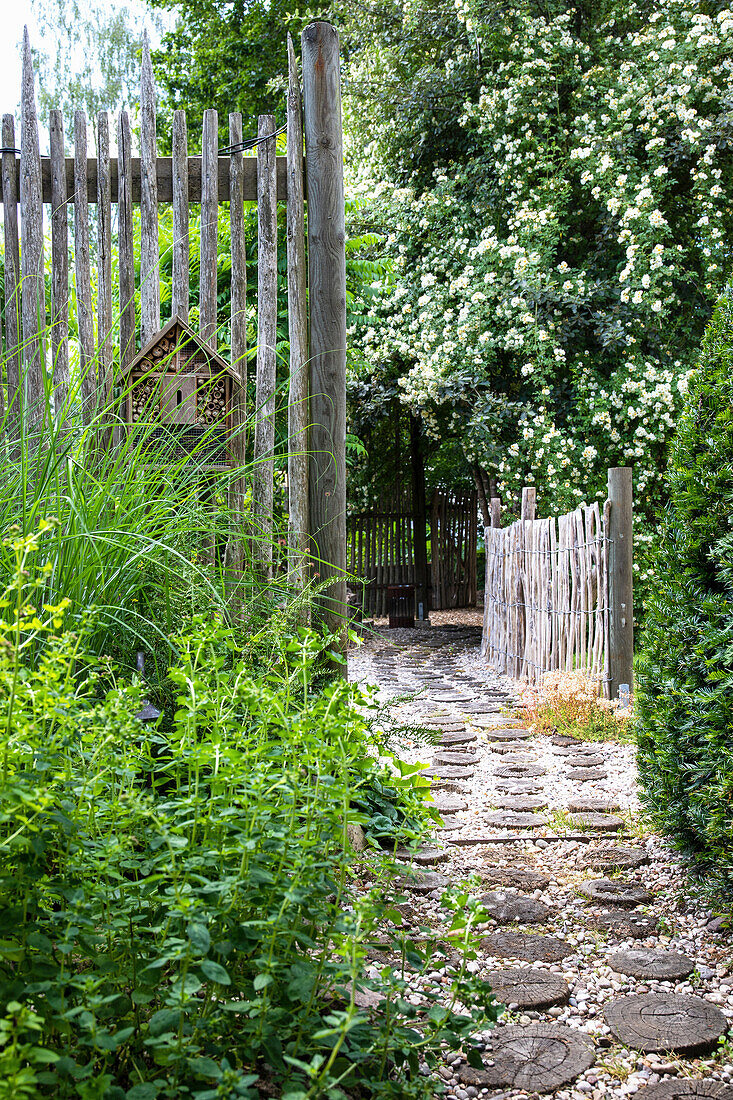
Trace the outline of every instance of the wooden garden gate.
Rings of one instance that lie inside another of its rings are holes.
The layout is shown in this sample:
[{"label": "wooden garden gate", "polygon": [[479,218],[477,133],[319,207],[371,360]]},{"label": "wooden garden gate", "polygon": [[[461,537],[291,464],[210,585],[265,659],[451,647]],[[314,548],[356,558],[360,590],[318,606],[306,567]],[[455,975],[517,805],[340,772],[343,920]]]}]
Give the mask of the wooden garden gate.
[{"label": "wooden garden gate", "polygon": [[[382,618],[388,614],[387,590],[390,585],[407,584],[419,585],[415,539],[417,523],[410,489],[399,485],[391,495],[366,512],[349,515],[347,532],[349,572],[362,587],[359,596],[365,614]],[[476,601],[477,496],[475,492],[465,494],[435,491],[428,516],[431,553],[425,585],[428,605],[424,610],[426,618],[429,611],[474,606]]]},{"label": "wooden garden gate", "polygon": [[[120,422],[121,399],[114,388],[137,354],[161,331],[159,205],[172,204],[172,317],[189,320],[189,209],[198,206],[201,220],[198,336],[216,353],[221,326],[229,329],[228,358],[238,380],[232,401],[234,469],[243,462],[246,409],[246,271],[244,202],[258,203],[258,341],[256,361],[256,413],[251,520],[266,531],[271,521],[273,496],[277,289],[277,203],[287,202],[287,253],[290,356],[289,430],[289,499],[291,570],[303,581],[307,555],[329,585],[323,595],[325,618],[336,630],[343,624],[346,605],[345,390],[346,341],[343,158],[338,35],[331,25],[316,21],[301,34],[303,98],[292,43],[288,42],[287,156],[276,156],[277,133],[274,116],[260,116],[257,137],[244,142],[241,113],[229,115],[229,145],[219,150],[217,111],[204,111],[201,156],[189,156],[185,111],[173,114],[172,157],[156,155],[156,95],[147,39],[143,45],[139,155],[134,157],[129,115],[123,110],[117,122],[118,157],[111,156],[108,112],[100,112],[94,124],[95,157],[88,157],[86,114],[78,110],[74,117],[74,157],[66,158],[62,112],[49,113],[50,155],[41,157],[29,34],[24,35],[20,147],[17,151],[13,115],[3,115],[2,192],[5,253],[4,380],[0,379],[0,411],[11,441],[30,429],[43,439],[44,416],[72,425]],[[231,314],[225,319],[217,315],[217,218],[220,204],[229,203],[231,230]],[[70,285],[68,209],[74,214],[73,264],[79,338],[78,365],[70,363],[69,332]],[[47,315],[44,282],[44,203],[50,207],[51,251],[51,302]],[[93,304],[89,204],[97,204],[96,310]],[[234,477],[230,502],[236,525],[243,527],[244,485]],[[134,247],[133,206],[140,210],[139,278]],[[271,568],[271,543],[263,542],[264,574]],[[112,430],[99,434],[107,446],[114,445]]]}]

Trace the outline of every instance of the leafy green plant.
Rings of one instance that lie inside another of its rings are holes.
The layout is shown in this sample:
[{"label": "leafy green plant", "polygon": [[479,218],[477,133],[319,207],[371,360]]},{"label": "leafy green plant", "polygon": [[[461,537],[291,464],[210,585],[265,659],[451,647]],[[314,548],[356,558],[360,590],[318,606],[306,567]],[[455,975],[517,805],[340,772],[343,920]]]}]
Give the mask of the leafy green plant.
[{"label": "leafy green plant", "polygon": [[639,767],[646,805],[654,825],[690,854],[700,871],[733,888],[733,862],[731,842],[733,835],[733,753],[730,746],[733,723],[733,390],[733,294],[729,289],[721,298],[703,341],[699,364],[693,376],[667,470],[670,502],[659,542],[656,583],[644,637],[638,678],[639,738]]},{"label": "leafy green plant", "polygon": [[[70,604],[41,606],[33,594],[43,589],[47,568],[33,563],[48,531],[11,538],[16,569],[4,593],[0,638],[0,710],[5,725],[0,776],[0,1015],[0,1062],[20,1095],[107,1100],[231,1096],[255,1098],[271,1086],[288,1097],[431,1096],[435,1086],[418,1072],[420,1060],[434,1061],[445,1042],[455,1048],[493,1017],[467,971],[445,1005],[415,1007],[405,978],[387,971],[377,982],[363,977],[367,941],[398,914],[386,907],[392,873],[386,862],[373,886],[355,893],[346,824],[365,795],[395,782],[379,760],[360,709],[366,702],[356,687],[338,679],[315,691],[313,671],[332,640],[309,629],[264,631],[256,652],[269,654],[265,668],[252,671],[251,654],[241,655],[236,630],[209,617],[197,617],[172,641],[176,659],[169,669],[171,709],[152,729],[140,724],[141,685],[118,680],[114,667],[87,654],[86,643],[97,627],[71,615]],[[378,1006],[366,1012],[355,994],[374,990]],[[396,798],[407,804],[410,779],[396,786]],[[477,1006],[468,1014],[453,1011],[458,1002]],[[418,952],[423,971],[430,967],[429,951]]]}]

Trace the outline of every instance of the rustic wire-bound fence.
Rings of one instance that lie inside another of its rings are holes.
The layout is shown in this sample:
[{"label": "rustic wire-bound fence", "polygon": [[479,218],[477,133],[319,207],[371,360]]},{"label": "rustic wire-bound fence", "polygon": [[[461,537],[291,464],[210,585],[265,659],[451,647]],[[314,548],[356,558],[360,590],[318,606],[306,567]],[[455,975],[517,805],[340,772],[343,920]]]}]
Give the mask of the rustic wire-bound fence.
[{"label": "rustic wire-bound fence", "polygon": [[483,652],[491,666],[510,676],[536,684],[547,671],[582,669],[598,682],[599,690],[608,697],[616,697],[620,684],[631,684],[631,663],[633,655],[633,621],[631,593],[631,471],[626,469],[609,471],[609,497],[602,510],[598,504],[583,506],[564,516],[534,519],[534,496],[524,492],[522,517],[507,527],[486,527],[486,577],[483,634]]},{"label": "rustic wire-bound fence", "polygon": [[[174,112],[171,157],[156,155],[156,96],[147,40],[144,45],[141,78],[139,157],[134,157],[129,114],[122,110],[117,121],[118,156],[110,156],[110,118],[100,111],[93,128],[96,157],[88,157],[87,118],[81,110],[74,114],[74,157],[66,157],[62,112],[51,111],[49,121],[50,156],[41,156],[30,43],[25,29],[19,157],[12,114],[2,116],[2,194],[5,253],[4,372],[0,371],[0,411],[9,440],[31,431],[42,438],[44,416],[81,424],[104,416],[119,429],[101,434],[105,447],[119,441],[126,395],[114,392],[139,351],[161,334],[159,211],[161,204],[172,205],[172,318],[189,320],[190,207],[200,212],[199,338],[215,354],[222,323],[228,334],[227,360],[235,380],[226,414],[232,468],[243,466],[245,441],[247,268],[244,202],[257,202],[258,223],[257,351],[251,521],[267,530],[272,517],[277,319],[277,203],[287,201],[287,257],[290,352],[289,423],[289,503],[291,559],[295,575],[305,580],[305,555],[314,560],[321,579],[332,582],[324,593],[326,619],[337,629],[345,616],[345,369],[346,341],[343,163],[338,35],[328,23],[315,22],[302,33],[303,96],[292,43],[288,43],[287,156],[277,156],[275,117],[260,116],[256,141],[243,141],[241,113],[229,115],[229,146],[218,149],[218,112],[204,111],[200,156],[189,156],[185,111]],[[225,320],[217,315],[217,228],[221,204],[228,204],[231,227],[231,313]],[[73,268],[78,336],[78,366],[70,355],[69,209],[73,211]],[[50,205],[51,306],[46,310],[44,204]],[[230,508],[235,521],[244,517],[244,485],[231,478]],[[89,203],[97,205],[96,280],[92,281]],[[140,242],[136,277],[134,205],[139,205]],[[265,574],[271,565],[272,541],[261,539]],[[304,213],[308,205],[307,242]]]}]

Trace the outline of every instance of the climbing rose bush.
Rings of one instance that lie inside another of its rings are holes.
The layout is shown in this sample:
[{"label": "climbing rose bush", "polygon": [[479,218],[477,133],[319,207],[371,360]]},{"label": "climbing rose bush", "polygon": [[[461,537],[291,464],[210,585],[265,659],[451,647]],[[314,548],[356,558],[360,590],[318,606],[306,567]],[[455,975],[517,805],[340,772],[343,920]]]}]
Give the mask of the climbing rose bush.
[{"label": "climbing rose bush", "polygon": [[[376,118],[364,134],[355,171],[393,260],[393,279],[362,326],[353,330],[365,356],[351,378],[356,393],[365,375],[395,388],[405,406],[420,414],[433,441],[459,436],[469,462],[478,461],[490,472],[506,502],[515,500],[523,483],[537,483],[544,510],[566,510],[584,500],[604,498],[607,466],[634,465],[639,579],[650,572],[644,550],[652,536],[650,521],[663,496],[662,477],[668,442],[684,399],[701,332],[724,280],[733,198],[728,113],[733,87],[733,9],[669,0],[653,5],[613,3],[582,13],[551,5],[547,11],[526,0],[499,12],[480,0],[462,0],[440,7],[443,21],[431,44],[438,61],[416,42],[426,11],[413,0],[403,6],[401,31],[419,53],[412,79],[437,107],[405,112],[397,132],[390,102],[371,92]],[[390,24],[375,61],[367,52],[353,60],[351,78],[357,89],[398,82],[407,50]]]}]

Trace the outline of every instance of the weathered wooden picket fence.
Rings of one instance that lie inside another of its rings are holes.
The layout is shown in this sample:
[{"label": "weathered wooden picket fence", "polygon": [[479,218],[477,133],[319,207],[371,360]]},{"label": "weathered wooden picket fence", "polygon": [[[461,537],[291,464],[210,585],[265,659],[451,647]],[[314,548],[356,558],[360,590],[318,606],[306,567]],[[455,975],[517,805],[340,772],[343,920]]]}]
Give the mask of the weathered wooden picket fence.
[{"label": "weathered wooden picket fence", "polygon": [[[367,512],[349,515],[347,525],[348,571],[363,583],[362,607],[365,614],[383,618],[389,613],[387,588],[392,585],[413,584],[419,588],[419,572],[416,562],[416,521],[411,490],[402,485],[388,498]],[[423,617],[430,611],[476,605],[476,587],[477,500],[475,493],[457,494],[435,490],[429,514],[429,535],[431,555],[426,578],[427,602]]]},{"label": "weathered wooden picket fence", "polygon": [[[12,436],[30,428],[42,433],[41,413],[51,393],[56,413],[89,419],[107,409],[115,419],[114,381],[161,327],[160,270],[158,219],[160,204],[172,204],[172,316],[189,317],[189,226],[191,205],[200,209],[199,335],[215,350],[221,324],[229,329],[228,356],[238,379],[231,412],[234,468],[243,462],[246,413],[256,412],[252,475],[253,518],[266,535],[272,512],[276,378],[277,256],[277,202],[287,202],[287,253],[290,353],[289,426],[289,505],[291,562],[302,578],[308,554],[321,578],[332,581],[324,594],[326,618],[338,629],[345,613],[345,361],[346,345],[343,159],[338,35],[327,22],[308,25],[302,35],[303,100],[292,42],[288,56],[287,156],[277,156],[275,117],[260,116],[256,141],[243,142],[241,113],[229,115],[229,147],[218,150],[218,112],[204,111],[200,156],[189,156],[185,111],[174,112],[171,157],[156,155],[156,96],[147,41],[144,46],[141,79],[139,156],[133,156],[130,117],[124,110],[117,121],[118,157],[110,156],[110,121],[107,111],[99,113],[94,129],[96,157],[88,157],[87,119],[81,110],[74,115],[74,157],[65,156],[62,112],[50,111],[50,155],[41,157],[29,34],[24,35],[20,151],[16,150],[13,115],[3,115],[2,191],[5,256],[4,379],[0,376],[0,401],[7,411],[6,430]],[[246,259],[244,202],[258,203],[258,277],[255,411],[246,409]],[[220,203],[228,204],[231,224],[231,313],[227,319],[217,316],[217,220]],[[68,210],[74,215],[73,259],[79,344],[79,371],[70,371],[69,338],[70,272]],[[44,289],[44,204],[50,204],[51,300],[47,316]],[[89,203],[97,204],[96,317],[92,289]],[[133,205],[140,206],[139,280],[136,288]],[[234,480],[233,513],[241,509],[243,486]],[[271,564],[271,541],[261,539],[264,569]],[[304,219],[306,198],[308,211],[307,250]],[[304,145],[308,192],[304,196]],[[140,317],[136,316],[136,289],[140,295]],[[117,205],[116,233],[111,210]]]},{"label": "weathered wooden picket fence", "polygon": [[521,518],[507,527],[486,527],[486,576],[483,633],[483,651],[489,663],[501,673],[536,684],[547,671],[582,669],[598,682],[599,690],[608,697],[617,698],[620,686],[632,684],[633,635],[631,470],[625,468],[609,470],[609,496],[602,509],[596,504],[582,506],[566,516],[534,519],[534,489],[524,489]]}]

